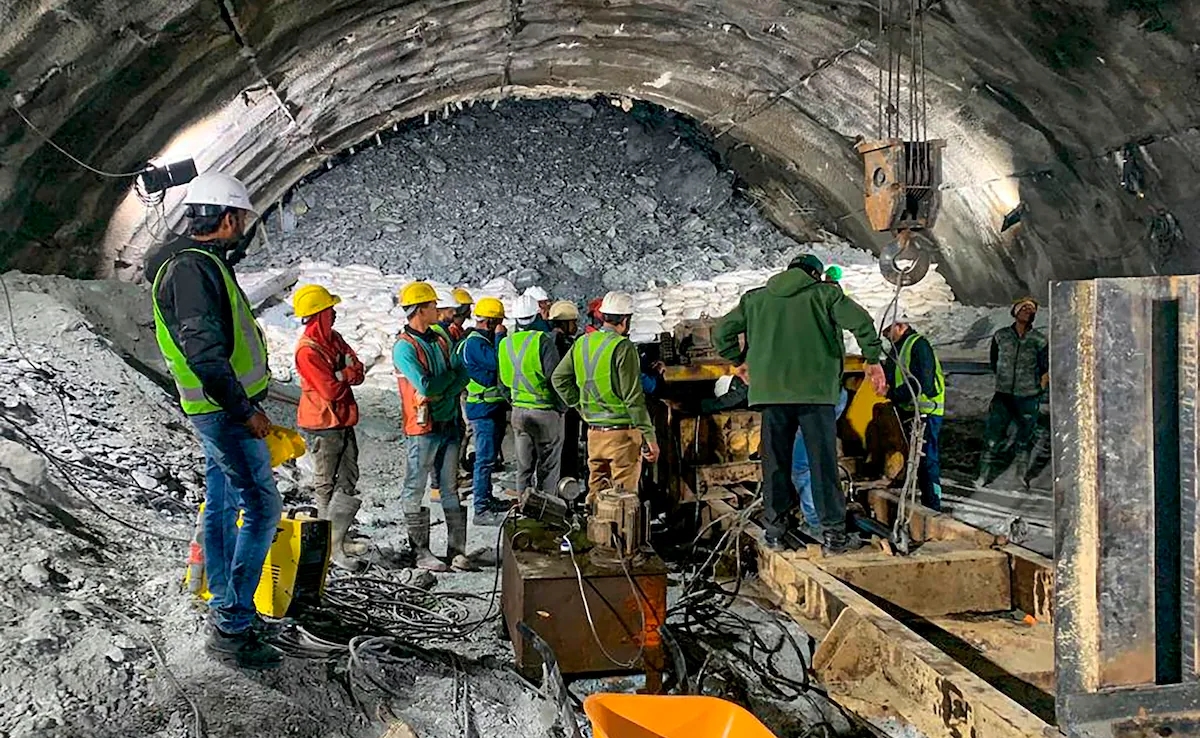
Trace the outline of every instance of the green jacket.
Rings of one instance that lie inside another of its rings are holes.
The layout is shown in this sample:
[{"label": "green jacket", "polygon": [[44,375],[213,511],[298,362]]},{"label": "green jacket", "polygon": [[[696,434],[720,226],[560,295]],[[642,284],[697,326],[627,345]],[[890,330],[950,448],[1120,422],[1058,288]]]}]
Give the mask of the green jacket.
[{"label": "green jacket", "polygon": [[[839,398],[845,350],[842,332],[847,329],[855,335],[867,363],[879,363],[882,346],[871,315],[833,284],[818,282],[800,269],[790,269],[771,278],[766,286],[746,293],[733,311],[720,320],[714,330],[715,347],[723,358],[749,367],[749,402],[750,406],[776,404],[836,404]],[[746,351],[739,346],[739,337],[745,335]]]}]

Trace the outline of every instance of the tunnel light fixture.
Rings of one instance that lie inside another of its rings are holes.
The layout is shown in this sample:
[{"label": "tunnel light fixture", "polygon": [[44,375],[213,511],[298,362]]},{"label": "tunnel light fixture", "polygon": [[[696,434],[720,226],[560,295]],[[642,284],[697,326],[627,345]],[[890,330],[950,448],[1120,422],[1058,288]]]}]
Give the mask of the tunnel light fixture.
[{"label": "tunnel light fixture", "polygon": [[1004,233],[1022,221],[1024,215],[1027,209],[1025,203],[1021,202],[1014,208],[1005,215],[1002,223],[1000,232]]}]

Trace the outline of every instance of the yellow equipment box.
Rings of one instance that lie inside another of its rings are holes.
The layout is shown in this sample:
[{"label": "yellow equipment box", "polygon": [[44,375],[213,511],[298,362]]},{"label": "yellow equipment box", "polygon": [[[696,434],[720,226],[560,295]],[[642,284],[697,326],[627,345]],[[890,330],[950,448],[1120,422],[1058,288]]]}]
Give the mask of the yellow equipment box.
[{"label": "yellow equipment box", "polygon": [[[317,604],[321,601],[330,560],[330,523],[307,514],[298,514],[303,508],[289,510],[278,523],[275,536],[264,563],[262,576],[254,596],[255,607],[261,615],[276,618],[286,617],[294,605]],[[207,602],[211,597],[204,572],[203,531],[204,504],[201,504],[184,579],[185,588]],[[237,525],[243,524],[240,513]]]}]

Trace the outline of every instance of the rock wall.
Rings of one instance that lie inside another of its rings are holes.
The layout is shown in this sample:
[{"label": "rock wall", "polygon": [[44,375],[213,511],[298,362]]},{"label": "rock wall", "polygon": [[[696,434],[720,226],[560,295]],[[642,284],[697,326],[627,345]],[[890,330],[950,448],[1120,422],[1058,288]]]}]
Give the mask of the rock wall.
[{"label": "rock wall", "polygon": [[[861,169],[851,145],[855,136],[874,134],[878,18],[873,4],[794,0],[579,4],[560,0],[475,0],[446,4],[295,0],[198,0],[58,0],[7,6],[0,35],[0,91],[40,129],[93,167],[115,174],[135,171],[156,154],[193,155],[202,168],[221,168],[249,181],[261,206],[274,203],[303,176],[396,124],[470,101],[519,96],[644,99],[687,114],[712,131],[728,164],[756,186],[765,212],[802,241],[822,227],[864,245],[880,245],[861,220]],[[1046,279],[1196,270],[1198,257],[1187,241],[1200,225],[1194,169],[1200,153],[1196,126],[1195,48],[1200,12],[1195,3],[1112,0],[946,0],[930,2],[923,18],[929,79],[929,133],[948,140],[943,215],[934,234],[947,278],[968,301],[1001,300],[1020,290],[1043,291]],[[79,274],[133,273],[163,222],[157,215],[104,239],[113,211],[128,193],[129,179],[101,177],[70,163],[8,109],[0,113],[0,231],[10,234],[2,249],[11,266]],[[1129,143],[1144,175],[1143,200],[1122,189],[1118,159]],[[1001,234],[1001,219],[1024,202],[1024,222]]]}]

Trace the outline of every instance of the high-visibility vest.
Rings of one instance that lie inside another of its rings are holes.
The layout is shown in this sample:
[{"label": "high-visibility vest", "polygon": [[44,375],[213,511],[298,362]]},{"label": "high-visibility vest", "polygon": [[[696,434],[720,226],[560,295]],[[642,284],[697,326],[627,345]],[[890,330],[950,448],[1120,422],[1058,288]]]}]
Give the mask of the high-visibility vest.
[{"label": "high-visibility vest", "polygon": [[502,339],[498,347],[499,375],[502,383],[511,389],[512,405],[517,408],[541,410],[550,410],[555,408],[554,391],[550,382],[544,373],[540,357],[542,340],[553,340],[552,336],[540,330],[524,330]]},{"label": "high-visibility vest", "polygon": [[[498,385],[485,386],[471,377],[466,387],[467,396],[465,402],[473,404],[492,404],[505,402],[506,398]],[[455,352],[461,359],[469,342],[474,340],[487,341],[486,337],[478,331],[471,331],[455,348]]]},{"label": "high-visibility vest", "polygon": [[[396,374],[401,403],[403,433],[408,436],[418,436],[432,433],[435,427],[429,415],[428,398],[421,396],[408,378],[398,372]],[[419,365],[428,374],[431,370],[431,359],[426,352],[425,343],[411,335],[407,331],[401,330],[397,337],[397,341],[404,341],[413,346]],[[445,364],[449,368],[451,353],[449,339],[439,332],[434,331],[436,347],[442,353]]]},{"label": "high-visibility vest", "polygon": [[[944,416],[945,408],[945,379],[940,361],[935,353],[934,357],[935,369],[935,386],[931,395],[930,388],[921,387],[921,393],[917,400],[917,408],[922,415]],[[909,368],[913,348],[916,342],[922,338],[919,334],[913,332],[903,343],[899,351],[899,358],[894,371],[894,387],[901,387],[906,385],[905,371]],[[913,412],[913,406],[911,402],[897,405],[904,410]]]},{"label": "high-visibility vest", "polygon": [[623,425],[632,424],[632,418],[623,402],[616,394],[613,382],[614,356],[617,349],[626,338],[612,331],[598,331],[585,335],[575,342],[572,347],[575,378],[580,391],[580,414],[587,423],[594,425]]},{"label": "high-visibility vest", "polygon": [[[217,266],[223,278],[233,320],[233,350],[228,360],[248,399],[267,391],[270,381],[266,343],[254,317],[248,300],[219,256],[201,249],[187,248],[178,253],[191,252],[210,258]],[[169,259],[157,272],[152,288],[155,329],[158,345],[179,392],[181,406],[186,415],[199,415],[221,411],[221,407],[207,396],[200,380],[188,365],[186,358],[175,342],[166,325],[157,300],[158,290]]]},{"label": "high-visibility vest", "polygon": [[[306,430],[323,430],[356,426],[359,419],[359,409],[351,392],[346,399],[338,401],[327,400],[319,394],[302,371],[297,370],[301,393],[297,408],[297,427]],[[325,363],[336,378],[341,379],[341,373],[348,365],[349,357],[321,344],[306,335],[299,339],[295,353],[297,357],[303,347],[316,353]]]}]

